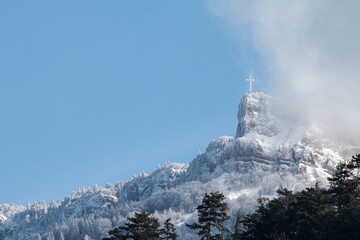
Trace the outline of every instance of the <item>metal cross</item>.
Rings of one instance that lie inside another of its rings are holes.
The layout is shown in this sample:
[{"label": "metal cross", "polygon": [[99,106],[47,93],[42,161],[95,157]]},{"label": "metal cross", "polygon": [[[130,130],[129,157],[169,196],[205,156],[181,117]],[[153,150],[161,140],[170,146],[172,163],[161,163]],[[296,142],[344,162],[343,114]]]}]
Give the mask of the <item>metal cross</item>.
[{"label": "metal cross", "polygon": [[251,95],[252,91],[252,82],[253,82],[256,80],[251,78],[251,72],[248,80],[247,78],[246,81],[250,82],[249,83],[249,92]]}]

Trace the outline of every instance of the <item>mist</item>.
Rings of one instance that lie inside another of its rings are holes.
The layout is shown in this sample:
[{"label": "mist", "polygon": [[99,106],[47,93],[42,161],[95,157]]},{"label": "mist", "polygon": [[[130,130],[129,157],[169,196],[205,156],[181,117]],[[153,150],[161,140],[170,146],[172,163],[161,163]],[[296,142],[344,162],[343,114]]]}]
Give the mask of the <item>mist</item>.
[{"label": "mist", "polygon": [[287,115],[318,126],[331,137],[343,140],[350,144],[360,144],[360,97],[360,55],[360,1],[354,0],[343,1],[329,0],[319,0],[315,1],[307,0],[298,1],[286,0],[266,1],[234,0],[232,1],[210,1],[209,6],[212,12],[222,20],[232,36],[241,41],[246,40],[252,42],[265,60],[267,71],[271,77],[270,87],[272,95],[282,99],[283,109]]}]

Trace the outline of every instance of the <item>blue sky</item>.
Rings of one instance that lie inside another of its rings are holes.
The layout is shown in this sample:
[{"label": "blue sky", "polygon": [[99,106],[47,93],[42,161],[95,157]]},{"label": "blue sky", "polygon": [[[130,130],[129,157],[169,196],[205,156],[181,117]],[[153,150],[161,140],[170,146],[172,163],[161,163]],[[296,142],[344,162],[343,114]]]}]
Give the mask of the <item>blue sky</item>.
[{"label": "blue sky", "polygon": [[141,171],[150,172],[167,161],[189,163],[199,149],[203,151],[211,140],[223,135],[235,135],[237,121],[237,106],[241,97],[247,90],[245,79],[250,71],[254,72],[256,80],[253,89],[267,92],[266,75],[263,66],[263,61],[250,40],[236,39],[222,21],[211,12],[207,1],[27,1],[1,0],[0,5],[0,161],[1,165],[0,184],[0,204],[5,203],[25,204],[39,200],[58,200],[80,188],[127,180]]}]

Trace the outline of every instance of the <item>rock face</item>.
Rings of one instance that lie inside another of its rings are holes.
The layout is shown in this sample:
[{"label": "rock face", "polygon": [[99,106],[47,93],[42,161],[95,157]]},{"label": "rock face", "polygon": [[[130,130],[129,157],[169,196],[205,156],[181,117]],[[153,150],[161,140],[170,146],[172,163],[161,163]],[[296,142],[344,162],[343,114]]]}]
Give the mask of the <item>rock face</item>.
[{"label": "rock face", "polygon": [[243,97],[239,105],[238,116],[238,125],[235,139],[241,137],[251,132],[255,132],[259,134],[271,137],[277,135],[279,132],[279,127],[274,116],[272,115],[271,106],[272,97],[268,95],[261,93],[256,93],[248,94]]},{"label": "rock face", "polygon": [[196,217],[195,207],[200,203],[205,192],[220,190],[225,194],[230,208],[230,214],[234,214],[239,208],[250,211],[256,205],[256,199],[259,195],[273,197],[277,188],[284,187],[294,190],[300,190],[314,185],[317,180],[324,185],[328,184],[326,178],[331,174],[338,162],[359,151],[354,147],[337,145],[326,140],[321,131],[314,126],[296,125],[293,120],[277,114],[272,110],[276,99],[263,93],[252,93],[244,96],[239,106],[238,117],[239,121],[235,138],[224,136],[210,142],[205,152],[197,155],[189,165],[180,163],[168,163],[149,174],[142,173],[124,184],[120,183],[103,187],[94,187],[77,192],[59,202],[49,204],[38,202],[26,207],[10,205],[0,205],[0,239],[36,239],[40,236],[44,239],[53,235],[59,240],[61,235],[68,239],[84,239],[85,235],[96,240],[106,235],[108,230],[121,224],[133,211],[149,211],[163,221],[170,216],[174,221],[181,239],[197,238],[184,227],[184,223],[193,221]]}]

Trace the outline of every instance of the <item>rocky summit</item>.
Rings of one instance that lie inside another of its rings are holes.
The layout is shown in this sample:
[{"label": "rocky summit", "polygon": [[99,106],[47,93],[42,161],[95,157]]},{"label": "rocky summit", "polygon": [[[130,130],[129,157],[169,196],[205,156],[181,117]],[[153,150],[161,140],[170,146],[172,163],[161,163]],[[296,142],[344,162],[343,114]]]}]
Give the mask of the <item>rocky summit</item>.
[{"label": "rocky summit", "polygon": [[[283,187],[297,191],[314,185],[316,181],[325,186],[327,185],[327,177],[331,175],[337,163],[353,154],[358,153],[359,149],[349,145],[339,144],[329,141],[321,130],[313,124],[300,123],[296,118],[279,111],[280,100],[263,93],[253,93],[243,96],[238,111],[238,125],[235,137],[224,136],[210,142],[205,152],[198,154],[189,164],[177,163],[167,163],[150,174],[143,173],[134,177],[125,183],[119,183],[102,187],[95,186],[75,192],[58,202],[46,203],[41,201],[30,204],[26,207],[9,204],[0,205],[0,239],[99,239],[107,235],[108,230],[118,226],[125,221],[126,217],[138,211],[148,211],[163,221],[169,217],[173,219],[180,239],[197,239],[197,235],[185,228],[185,224],[197,220],[196,207],[201,201],[204,193],[218,190],[223,192],[230,208],[229,212],[233,217],[239,209],[245,212],[251,211],[256,205],[256,199],[260,196],[272,197],[276,195],[276,189]],[[234,217],[227,223],[232,229]]]}]

